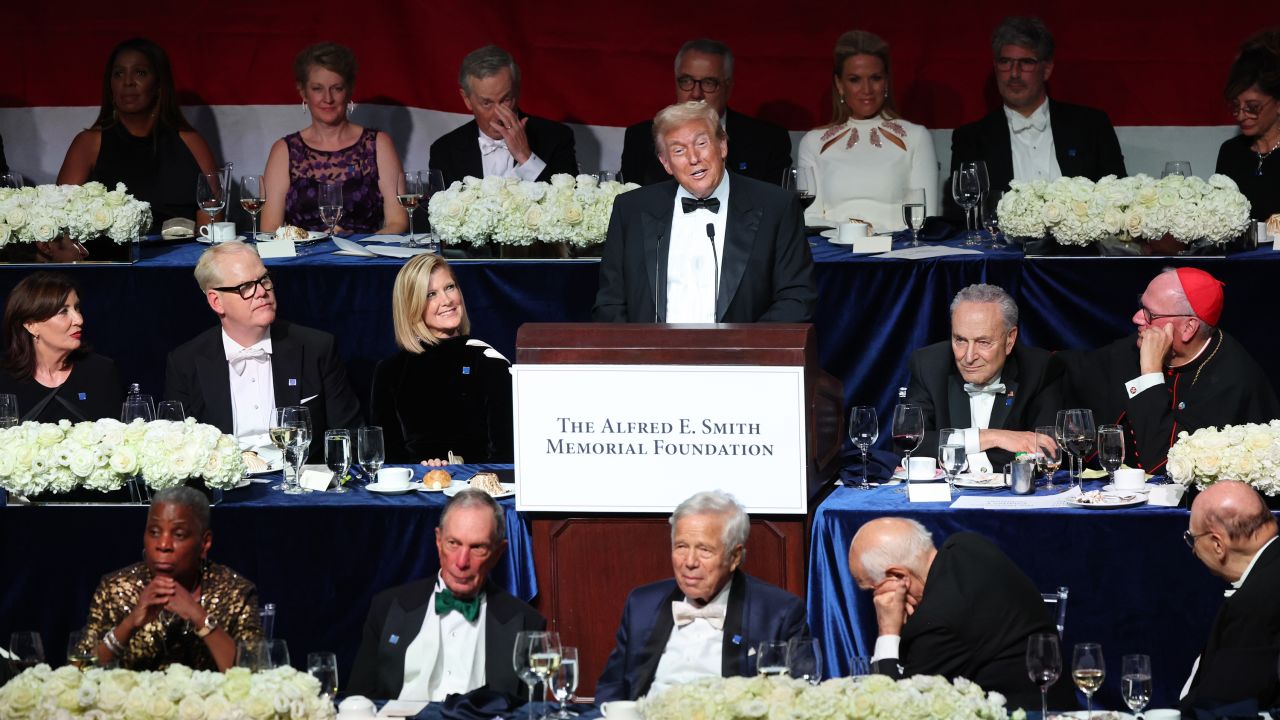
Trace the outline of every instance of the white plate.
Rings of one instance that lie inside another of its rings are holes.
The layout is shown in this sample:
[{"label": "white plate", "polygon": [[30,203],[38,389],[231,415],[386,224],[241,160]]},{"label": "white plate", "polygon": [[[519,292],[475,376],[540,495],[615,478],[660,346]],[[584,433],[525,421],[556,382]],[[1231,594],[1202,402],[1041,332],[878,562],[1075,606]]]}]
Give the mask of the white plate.
[{"label": "white plate", "polygon": [[967,473],[958,473],[954,485],[961,488],[986,489],[995,489],[1007,487],[1003,474]]},{"label": "white plate", "polygon": [[246,475],[231,489],[241,489],[249,486],[252,482],[251,478]]},{"label": "white plate", "polygon": [[1103,485],[1102,489],[1104,492],[1120,494],[1133,494],[1131,493],[1148,494],[1154,489],[1163,485],[1147,482],[1143,487],[1134,489],[1126,488],[1122,489],[1112,484]]},{"label": "white plate", "polygon": [[418,492],[433,493],[448,492],[449,487],[453,487],[457,484],[456,482],[445,488],[437,489],[428,488],[420,482],[414,483],[414,485]]},{"label": "white plate", "polygon": [[[295,241],[304,243],[315,242],[329,237],[327,233],[318,231],[308,231],[308,237],[304,240]],[[257,242],[276,240],[274,233],[259,233],[255,238]]]},{"label": "white plate", "polygon": [[[444,495],[451,497],[455,495],[463,489],[469,487],[467,481],[455,481],[451,486],[443,490]],[[515,483],[500,483],[504,490],[502,494],[492,495],[495,499],[514,496],[516,487]]]},{"label": "white plate", "polygon": [[365,489],[376,494],[384,494],[391,495],[404,494],[415,490],[415,485],[412,483],[402,488],[390,489],[376,482],[365,485]]},{"label": "white plate", "polygon": [[[1093,720],[1135,720],[1135,716],[1127,713],[1111,711],[1103,711],[1095,710],[1092,714]],[[1075,711],[1064,713],[1058,713],[1050,711],[1050,718],[1080,718],[1082,719],[1090,717],[1087,711]]]},{"label": "white plate", "polygon": [[[202,244],[214,244],[212,240],[202,235],[196,234],[193,239]],[[245,235],[239,235],[233,240],[243,242],[247,239]],[[171,238],[175,240],[180,240],[184,238]],[[229,242],[227,241],[218,241],[221,242]],[[185,238],[189,239],[193,238]]]},{"label": "white plate", "polygon": [[1131,507],[1147,503],[1147,498],[1145,494],[1126,490],[1125,494],[1103,493],[1104,503],[1081,502],[1084,496],[1073,497],[1067,501],[1068,505],[1081,508],[1096,509],[1109,509]]},{"label": "white plate", "polygon": [[[892,477],[896,480],[907,480],[905,469],[896,471],[895,472]],[[944,471],[940,469],[936,469],[932,479],[941,479],[945,477]],[[911,480],[927,480],[927,478],[913,476]]]}]

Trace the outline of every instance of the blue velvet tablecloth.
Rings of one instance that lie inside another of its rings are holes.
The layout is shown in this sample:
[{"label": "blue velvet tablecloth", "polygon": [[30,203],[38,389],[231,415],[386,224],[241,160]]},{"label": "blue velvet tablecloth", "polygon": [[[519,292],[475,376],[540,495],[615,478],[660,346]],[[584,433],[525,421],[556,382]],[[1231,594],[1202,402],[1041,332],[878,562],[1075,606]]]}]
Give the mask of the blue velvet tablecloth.
[{"label": "blue velvet tablecloth", "polygon": [[[974,531],[992,540],[1019,565],[1044,593],[1064,585],[1070,589],[1063,644],[1064,661],[1069,668],[1072,645],[1077,642],[1101,642],[1109,670],[1107,682],[1098,695],[1100,707],[1123,708],[1118,691],[1120,660],[1123,654],[1144,653],[1152,657],[1154,690],[1151,707],[1176,707],[1177,696],[1203,644],[1225,589],[1190,552],[1180,536],[1189,523],[1187,510],[1145,505],[1128,509],[954,510],[947,504],[910,504],[897,486],[884,486],[870,491],[839,487],[817,508],[813,522],[807,599],[811,626],[824,651],[828,674],[847,674],[850,655],[872,655],[877,629],[870,593],[857,590],[848,568],[848,546],[861,524],[887,515],[915,518],[931,531],[937,544],[956,531]],[[1097,483],[1086,483],[1086,490],[1101,486]],[[993,491],[963,491],[982,495]],[[1071,682],[1068,673],[1058,682]]]},{"label": "blue velvet tablecloth", "polygon": [[[341,677],[348,678],[371,597],[383,589],[435,574],[440,567],[433,534],[447,498],[441,493],[412,492],[401,495],[377,495],[357,486],[346,494],[318,493],[290,495],[269,491],[269,485],[255,483],[246,488],[227,491],[212,513],[214,539],[209,558],[236,570],[256,584],[260,601],[277,604],[276,636],[287,640],[295,666],[301,666],[308,652],[324,650],[338,653]],[[0,639],[15,630],[40,630],[48,660],[61,665],[69,632],[85,624],[90,596],[102,575],[140,560],[146,508],[139,506],[9,506],[0,507]],[[493,573],[494,581],[521,599],[531,600],[537,593],[530,534],[524,518],[515,511],[513,498],[498,500],[505,510],[509,546]],[[509,470],[511,465],[454,465],[447,469],[461,481],[482,470]],[[415,478],[420,479],[427,468],[415,467]]]}]

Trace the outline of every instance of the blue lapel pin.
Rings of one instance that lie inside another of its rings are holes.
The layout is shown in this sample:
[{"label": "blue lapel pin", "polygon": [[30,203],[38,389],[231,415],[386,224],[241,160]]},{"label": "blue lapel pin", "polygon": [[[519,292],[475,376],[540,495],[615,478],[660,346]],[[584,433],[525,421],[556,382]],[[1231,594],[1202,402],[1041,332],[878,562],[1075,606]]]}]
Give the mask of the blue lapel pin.
[{"label": "blue lapel pin", "polygon": [[78,394],[78,399],[82,401],[86,400],[87,396],[85,392],[81,392],[79,393]]},{"label": "blue lapel pin", "polygon": [[748,166],[747,162],[744,161],[739,163],[738,168],[739,171],[744,171],[746,170]]},{"label": "blue lapel pin", "polygon": [[462,369],[462,374],[465,375],[469,375],[470,373],[470,367],[465,365]]},{"label": "blue lapel pin", "polygon": [[295,378],[289,378],[288,381],[288,386],[293,387],[297,385],[297,379]]},{"label": "blue lapel pin", "polygon": [[1014,400],[1012,396],[1007,396],[1005,402],[1006,407],[1011,407],[1011,404],[1012,406]]},{"label": "blue lapel pin", "polygon": [[1068,148],[1067,153],[1068,157],[1076,157],[1077,155],[1077,150],[1074,148]]},{"label": "blue lapel pin", "polygon": [[399,644],[398,643],[399,638],[397,634],[392,634],[389,638],[389,643],[393,645]]},{"label": "blue lapel pin", "polygon": [[741,635],[736,634],[731,638],[732,643],[736,645],[740,645],[742,641]]}]

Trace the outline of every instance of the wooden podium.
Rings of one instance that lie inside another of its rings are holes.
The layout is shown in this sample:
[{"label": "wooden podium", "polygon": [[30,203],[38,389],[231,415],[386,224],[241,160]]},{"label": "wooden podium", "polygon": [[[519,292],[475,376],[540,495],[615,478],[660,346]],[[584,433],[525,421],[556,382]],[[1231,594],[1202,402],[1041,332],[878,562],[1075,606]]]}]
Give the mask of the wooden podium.
[{"label": "wooden podium", "polygon": [[[843,436],[843,392],[839,382],[818,367],[814,328],[805,324],[684,325],[578,324],[525,324],[517,334],[517,364],[788,366],[804,368],[808,515],[753,516],[745,571],[803,597],[809,520],[828,480],[838,469]],[[669,513],[545,513],[532,514],[530,522],[539,595],[534,603],[561,635],[563,644],[579,647],[580,658],[578,695],[590,696],[611,650],[627,594],[639,585],[671,577]]]}]

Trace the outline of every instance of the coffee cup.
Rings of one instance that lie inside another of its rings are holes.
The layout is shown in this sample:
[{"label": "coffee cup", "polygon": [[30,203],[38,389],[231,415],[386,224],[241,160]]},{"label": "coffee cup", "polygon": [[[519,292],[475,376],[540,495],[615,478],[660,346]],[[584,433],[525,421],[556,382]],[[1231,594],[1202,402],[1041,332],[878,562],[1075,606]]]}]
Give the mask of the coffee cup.
[{"label": "coffee cup", "polygon": [[1117,489],[1128,490],[1137,490],[1141,489],[1145,486],[1146,480],[1145,472],[1141,469],[1133,468],[1119,468],[1114,473],[1114,482]]},{"label": "coffee cup", "polygon": [[1174,709],[1154,709],[1143,712],[1142,716],[1148,720],[1179,720],[1182,716],[1181,711]]},{"label": "coffee cup", "polygon": [[641,720],[637,702],[633,701],[611,701],[602,704],[601,709],[603,716],[612,720]]},{"label": "coffee cup", "polygon": [[867,224],[856,221],[850,221],[840,225],[837,238],[839,243],[846,244],[852,244],[856,239],[869,237],[869,228]]},{"label": "coffee cup", "polygon": [[199,231],[200,235],[214,243],[220,243],[234,240],[237,236],[235,223],[229,222],[215,222],[200,227]]},{"label": "coffee cup", "polygon": [[936,474],[936,460],[932,457],[910,457],[907,462],[908,477],[913,480],[933,480]]},{"label": "coffee cup", "polygon": [[390,467],[392,468],[383,468],[378,471],[377,476],[378,485],[388,490],[400,490],[408,487],[412,478],[412,470],[408,468]]},{"label": "coffee cup", "polygon": [[343,720],[361,718],[375,718],[376,708],[373,702],[364,696],[357,695],[345,698],[339,704],[337,710],[337,717]]}]

